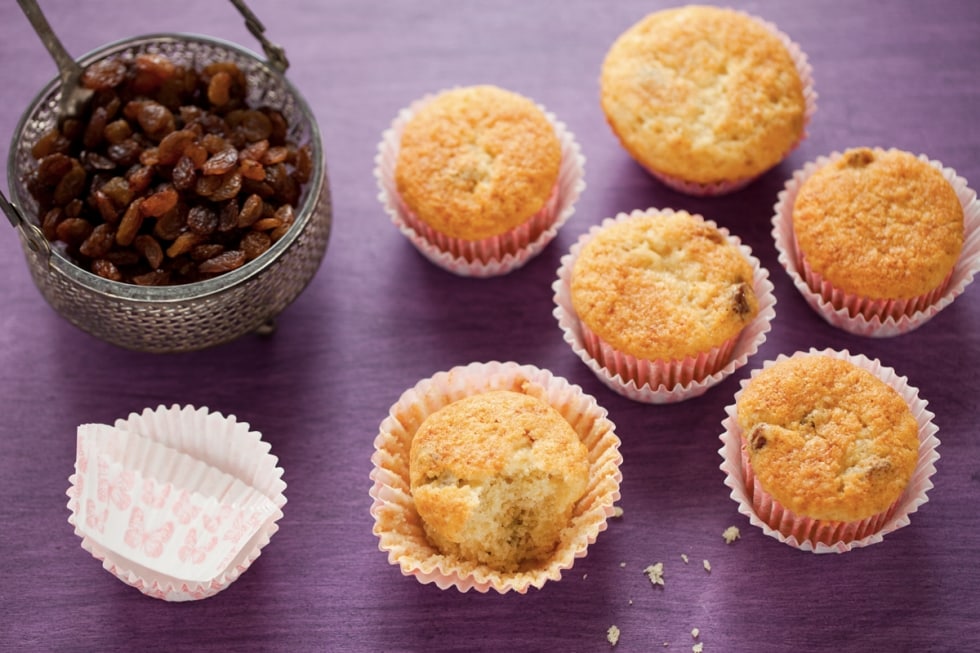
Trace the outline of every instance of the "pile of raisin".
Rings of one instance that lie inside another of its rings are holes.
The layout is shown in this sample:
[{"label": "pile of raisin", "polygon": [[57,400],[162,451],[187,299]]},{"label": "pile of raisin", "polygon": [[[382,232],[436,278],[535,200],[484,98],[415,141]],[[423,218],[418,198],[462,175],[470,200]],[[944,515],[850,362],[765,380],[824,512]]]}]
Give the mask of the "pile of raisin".
[{"label": "pile of raisin", "polygon": [[286,233],[295,220],[295,209],[304,185],[310,180],[313,162],[309,144],[299,145],[288,140],[288,122],[277,109],[247,106],[246,77],[234,62],[215,62],[197,70],[179,65],[159,54],[139,54],[131,62],[106,58],[86,68],[81,83],[95,93],[83,119],[69,120],[42,136],[31,151],[38,164],[25,181],[38,206],[45,237],[83,268],[110,280],[146,285],[180,284],[207,279],[234,269],[259,256]]}]

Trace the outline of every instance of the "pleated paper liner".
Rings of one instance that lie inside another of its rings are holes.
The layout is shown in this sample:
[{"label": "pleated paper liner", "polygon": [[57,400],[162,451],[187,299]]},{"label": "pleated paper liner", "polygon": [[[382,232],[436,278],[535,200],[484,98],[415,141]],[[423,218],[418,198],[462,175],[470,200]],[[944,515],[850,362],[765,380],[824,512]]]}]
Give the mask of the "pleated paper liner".
[{"label": "pleated paper liner", "polygon": [[[372,461],[370,496],[374,499],[370,511],[375,521],[373,531],[379,538],[379,549],[388,553],[388,562],[399,567],[403,575],[415,577],[420,583],[433,583],[441,589],[453,587],[462,592],[470,590],[525,593],[532,587],[541,588],[547,581],[558,581],[563,571],[571,568],[576,558],[585,557],[589,546],[605,528],[619,497],[621,456],[619,452],[620,441],[605,410],[579,387],[545,370],[528,365],[497,361],[460,366],[420,381],[402,394],[380,426]],[[550,404],[568,421],[587,447],[590,467],[588,488],[576,505],[570,522],[552,555],[524,570],[511,573],[501,572],[484,565],[441,553],[428,542],[421,520],[414,506],[410,485],[409,455],[414,434],[427,416],[458,399],[488,391],[504,389],[527,392]]]},{"label": "pleated paper liner", "polygon": [[960,256],[944,285],[927,295],[907,301],[874,300],[845,292],[835,287],[810,268],[798,251],[792,224],[792,214],[797,195],[804,182],[819,169],[842,156],[842,152],[834,152],[806,164],[787,181],[774,207],[772,234],[778,254],[778,259],[809,306],[829,324],[853,334],[871,337],[892,337],[913,331],[929,321],[963,292],[980,269],[980,205],[976,194],[954,170],[920,154],[918,158],[938,169],[952,186],[962,206],[964,215],[964,243]]},{"label": "pleated paper liner", "polygon": [[[781,355],[774,360],[765,362],[762,368],[754,370],[734,396],[735,403],[727,406],[719,452],[723,460],[720,469],[726,474],[724,482],[731,489],[730,496],[738,505],[738,510],[767,535],[795,548],[816,553],[840,553],[881,542],[885,535],[909,524],[911,514],[928,501],[927,493],[933,486],[931,479],[936,470],[935,463],[939,458],[937,428],[932,421],[934,414],[926,408],[927,402],[919,397],[917,389],[909,385],[906,377],[899,376],[893,369],[863,355],[828,349],[821,351],[812,348],[807,352],[797,352],[791,356]],[[744,439],[736,420],[737,402],[746,385],[763,369],[788,358],[815,354],[824,355],[848,361],[869,372],[896,390],[907,402],[918,425],[919,449],[918,460],[910,481],[904,492],[890,508],[866,519],[852,522],[817,520],[796,514],[773,499],[761,486],[752,472],[747,453],[744,449]]]},{"label": "pleated paper liner", "polygon": [[160,407],[116,421],[115,425],[85,424],[78,427],[75,473],[69,478],[69,519],[86,550],[103,562],[103,567],[126,583],[155,598],[178,602],[206,598],[223,590],[251,565],[276,531],[285,500],[281,469],[258,433],[250,430],[247,424],[200,407]]},{"label": "pleated paper liner", "polygon": [[374,175],[379,188],[378,198],[395,226],[431,262],[460,276],[487,277],[503,275],[521,267],[541,252],[555,237],[560,229],[574,212],[574,204],[585,188],[584,175],[585,158],[573,135],[561,121],[538,105],[554,128],[561,145],[561,161],[558,179],[545,206],[524,223],[496,237],[474,241],[452,238],[433,229],[420,220],[401,200],[395,181],[395,170],[403,128],[417,111],[436,96],[430,93],[400,111],[390,127],[383,132],[375,160]]}]

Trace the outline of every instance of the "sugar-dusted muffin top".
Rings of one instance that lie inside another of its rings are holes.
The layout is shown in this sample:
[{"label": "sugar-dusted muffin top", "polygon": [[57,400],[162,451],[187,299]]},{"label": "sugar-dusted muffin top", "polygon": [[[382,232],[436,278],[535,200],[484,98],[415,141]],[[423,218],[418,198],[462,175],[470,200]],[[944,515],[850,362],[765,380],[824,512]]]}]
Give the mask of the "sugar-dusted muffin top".
[{"label": "sugar-dusted muffin top", "polygon": [[811,268],[836,287],[852,294],[874,299],[911,299],[925,294],[941,286],[953,268],[961,252],[964,238],[964,213],[955,191],[939,170],[912,154],[898,150],[855,148],[814,172],[801,186],[793,207],[792,223],[799,250]]},{"label": "sugar-dusted muffin top", "polygon": [[429,540],[442,552],[508,572],[546,558],[558,543],[562,529],[568,526],[574,506],[586,490],[589,477],[588,451],[574,430],[556,409],[536,397],[505,389],[471,396],[453,402],[426,418],[413,437],[410,458],[411,492]]},{"label": "sugar-dusted muffin top", "polygon": [[803,136],[806,107],[803,84],[794,61],[781,39],[760,21],[733,10],[693,5],[651,13],[632,26],[613,43],[604,60],[600,78],[600,102],[610,125],[628,152],[644,166],[660,173],[703,184],[754,177],[778,163]]},{"label": "sugar-dusted muffin top", "polygon": [[746,256],[715,227],[688,212],[652,211],[614,222],[601,228],[583,246],[572,268],[570,295],[573,307],[580,320],[596,335],[618,351],[646,360],[678,360],[710,350],[737,336],[758,312],[758,301],[753,288],[753,268]]},{"label": "sugar-dusted muffin top", "polygon": [[534,102],[515,93],[485,84],[442,92],[420,109],[405,125],[396,162],[395,177],[398,191],[405,204],[423,221],[439,232],[462,240],[479,240],[499,235],[523,223],[543,208],[558,180],[561,157],[561,145],[554,128]]},{"label": "sugar-dusted muffin top", "polygon": [[737,421],[745,438],[752,469],[764,489],[778,502],[799,516],[832,521],[858,521],[885,511],[899,498],[909,482],[916,465],[918,448],[917,423],[904,399],[886,383],[852,363],[819,353],[785,359],[763,370],[747,384],[737,402]]}]

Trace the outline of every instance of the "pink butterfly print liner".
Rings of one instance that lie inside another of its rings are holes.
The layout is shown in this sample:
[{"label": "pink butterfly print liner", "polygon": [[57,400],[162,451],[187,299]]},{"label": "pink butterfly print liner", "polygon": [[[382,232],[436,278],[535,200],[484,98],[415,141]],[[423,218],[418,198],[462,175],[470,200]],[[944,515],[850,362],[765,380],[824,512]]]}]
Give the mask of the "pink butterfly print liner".
[{"label": "pink butterfly print liner", "polygon": [[69,519],[86,550],[102,562],[105,569],[149,596],[171,601],[193,600],[210,597],[229,585],[248,568],[277,529],[285,501],[282,471],[259,434],[234,418],[188,406],[161,407],[117,421],[114,426],[91,424],[78,426],[76,469],[70,480]]}]

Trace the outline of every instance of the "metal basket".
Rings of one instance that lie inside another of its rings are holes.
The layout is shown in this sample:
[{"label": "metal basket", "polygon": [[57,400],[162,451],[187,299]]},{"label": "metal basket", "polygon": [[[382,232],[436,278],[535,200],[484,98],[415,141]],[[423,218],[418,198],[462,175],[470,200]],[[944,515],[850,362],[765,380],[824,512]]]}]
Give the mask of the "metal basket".
[{"label": "metal basket", "polygon": [[33,280],[47,302],[70,322],[104,341],[129,349],[151,352],[175,352],[201,349],[227,342],[251,332],[272,331],[275,317],[291,303],[310,282],[324,256],[332,222],[331,203],[321,138],[312,110],[283,74],[286,61],[264,61],[253,53],[234,44],[209,37],[189,34],[154,34],[127,39],[101,47],[78,60],[84,66],[107,57],[133,58],[140,53],[161,53],[179,64],[200,66],[219,60],[234,61],[247,76],[250,106],[266,105],[280,110],[288,122],[289,136],[294,142],[309,143],[313,156],[313,170],[296,207],[294,226],[267,251],[241,267],[208,280],[174,286],[146,287],[111,281],[88,272],[51,247],[39,229],[38,207],[25,183],[26,173],[36,165],[30,151],[34,143],[56,124],[60,92],[57,78],[41,91],[19,121],[11,142],[7,172],[11,201],[22,217],[17,230]]}]

